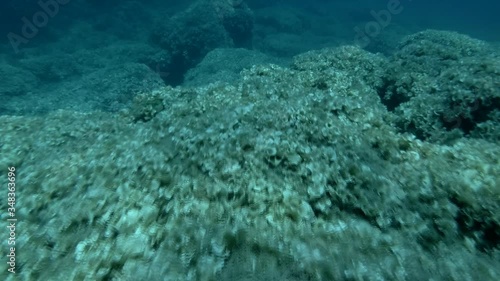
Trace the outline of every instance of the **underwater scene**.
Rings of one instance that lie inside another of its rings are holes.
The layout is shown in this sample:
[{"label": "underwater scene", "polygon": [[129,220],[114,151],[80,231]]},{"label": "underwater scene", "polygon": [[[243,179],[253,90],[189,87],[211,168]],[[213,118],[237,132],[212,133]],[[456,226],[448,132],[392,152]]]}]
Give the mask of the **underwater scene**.
[{"label": "underwater scene", "polygon": [[17,281],[481,281],[500,281],[500,2],[492,0],[461,1],[397,0],[194,0],[2,0],[0,10],[0,280]]}]

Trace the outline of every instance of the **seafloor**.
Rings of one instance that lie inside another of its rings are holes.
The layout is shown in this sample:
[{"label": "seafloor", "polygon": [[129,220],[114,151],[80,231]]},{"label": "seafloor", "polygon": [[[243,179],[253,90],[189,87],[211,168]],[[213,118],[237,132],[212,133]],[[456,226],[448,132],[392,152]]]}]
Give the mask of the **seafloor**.
[{"label": "seafloor", "polygon": [[[124,93],[118,81],[150,71],[145,65],[129,63],[123,76],[105,76],[112,71],[105,67],[106,54],[127,52],[145,47],[133,44],[112,51],[100,48],[103,71],[86,75],[81,64],[48,70],[43,57],[27,56],[19,67],[4,63],[0,72],[11,73],[1,89],[13,98],[3,104],[4,115],[0,115],[0,183],[6,195],[8,167],[15,167],[16,199],[16,275],[9,275],[10,280],[216,280],[220,281],[365,280],[500,280],[500,47],[455,32],[427,30],[403,37],[390,55],[374,54],[351,44],[298,54],[290,64],[264,63],[246,69],[226,81],[208,84],[201,80],[178,87],[162,86],[162,80],[146,75],[140,84],[126,84],[134,102],[94,110],[100,99],[90,100],[76,94],[86,90]],[[25,108],[37,87],[20,81],[35,81],[44,75],[63,80],[61,71],[80,71],[85,83],[59,97],[76,103],[56,111],[48,110],[50,104],[59,102],[53,90],[39,108]],[[207,54],[208,58],[248,52],[242,49],[217,49]],[[1,262],[0,272],[7,272],[9,264]],[[8,212],[0,212],[1,221],[8,221]],[[1,200],[1,210],[8,210],[7,200]],[[2,249],[8,249],[8,239],[2,239]],[[202,62],[196,71],[211,66]]]}]

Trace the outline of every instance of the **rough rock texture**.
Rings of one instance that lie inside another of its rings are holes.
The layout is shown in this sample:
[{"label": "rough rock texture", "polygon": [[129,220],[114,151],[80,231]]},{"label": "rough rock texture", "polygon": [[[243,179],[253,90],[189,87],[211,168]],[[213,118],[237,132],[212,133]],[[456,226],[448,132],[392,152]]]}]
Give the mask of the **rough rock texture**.
[{"label": "rough rock texture", "polygon": [[2,80],[0,87],[0,98],[7,99],[12,96],[21,96],[26,94],[34,89],[39,82],[36,76],[29,72],[21,68],[15,67],[11,65],[7,64],[0,64],[0,76]]},{"label": "rough rock texture", "polygon": [[500,141],[500,52],[484,42],[457,33],[429,30],[406,37],[400,45],[399,49],[391,59],[386,78],[386,88],[382,93],[385,105],[398,116],[397,124],[402,130],[413,133],[420,139],[442,142],[450,141],[464,135],[485,138]]},{"label": "rough rock texture", "polygon": [[[352,46],[307,53],[297,57],[290,69],[271,65],[254,67],[243,72],[241,79],[231,84],[217,84],[195,88],[164,88],[137,96],[132,106],[119,114],[58,112],[45,117],[0,117],[0,171],[16,167],[19,260],[24,261],[17,277],[28,280],[292,280],[500,280],[500,203],[500,148],[497,142],[463,137],[448,145],[419,140],[393,126],[394,115],[385,108],[379,96],[387,60]],[[7,176],[0,176],[0,185],[6,186]],[[7,210],[6,200],[1,200],[0,207]],[[0,263],[0,270],[5,271],[7,263]],[[5,211],[0,217],[5,222]]]},{"label": "rough rock texture", "polygon": [[[0,74],[4,71],[4,79],[0,87],[0,114],[21,115],[43,114],[56,109],[67,109],[85,112],[98,110],[111,111],[116,111],[129,104],[136,94],[150,91],[164,85],[162,78],[169,75],[160,71],[162,63],[170,58],[165,52],[142,43],[128,43],[118,42],[92,50],[80,50],[66,53],[62,53],[57,49],[27,49],[22,51],[22,57],[11,64],[0,63]],[[67,45],[61,41],[60,45]]]},{"label": "rough rock texture", "polygon": [[243,69],[252,67],[254,65],[260,65],[272,63],[279,64],[286,64],[287,61],[274,58],[266,55],[257,51],[240,48],[218,48],[208,53],[198,65],[187,72],[184,81],[183,86],[198,86],[205,85],[216,82],[233,82],[240,79],[240,73]]},{"label": "rough rock texture", "polygon": [[151,36],[152,41],[169,52],[172,57],[170,64],[166,65],[162,71],[171,72],[173,75],[165,80],[173,84],[179,84],[182,80],[182,75],[191,67],[195,65],[210,51],[219,47],[246,47],[251,46],[251,42],[253,23],[253,18],[250,10],[243,1],[211,0],[201,0],[194,3],[184,11],[165,21],[158,23]]}]

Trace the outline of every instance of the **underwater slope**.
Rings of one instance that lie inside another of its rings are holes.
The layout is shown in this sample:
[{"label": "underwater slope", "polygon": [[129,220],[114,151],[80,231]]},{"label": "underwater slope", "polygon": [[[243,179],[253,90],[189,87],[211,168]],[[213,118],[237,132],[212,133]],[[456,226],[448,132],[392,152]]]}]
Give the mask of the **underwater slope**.
[{"label": "underwater slope", "polygon": [[[493,134],[481,139],[468,132],[453,133],[454,138],[418,139],[400,125],[401,116],[386,102],[385,93],[404,94],[391,84],[388,70],[399,57],[387,58],[350,46],[340,48],[309,52],[296,57],[291,67],[257,66],[243,72],[240,80],[231,84],[215,84],[194,88],[166,88],[137,96],[132,107],[118,113],[79,113],[60,111],[45,117],[0,116],[0,171],[13,167],[17,169],[18,274],[23,280],[431,280],[499,280],[499,253],[500,147]],[[0,270],[6,271],[8,264],[2,263]],[[2,200],[0,207],[6,209],[6,200]],[[405,89],[419,89],[416,84]],[[0,178],[6,186],[6,175]]]}]

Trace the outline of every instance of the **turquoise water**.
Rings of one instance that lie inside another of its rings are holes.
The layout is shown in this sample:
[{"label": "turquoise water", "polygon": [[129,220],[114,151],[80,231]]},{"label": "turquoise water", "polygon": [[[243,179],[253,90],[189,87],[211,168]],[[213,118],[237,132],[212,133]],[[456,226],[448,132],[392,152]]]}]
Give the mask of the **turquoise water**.
[{"label": "turquoise water", "polygon": [[29,0],[1,2],[0,7],[0,216],[2,223],[0,276],[5,280],[415,280],[500,280],[500,35],[499,4],[493,1],[423,1],[412,0],[362,1],[264,1],[260,0],[138,1]]}]

